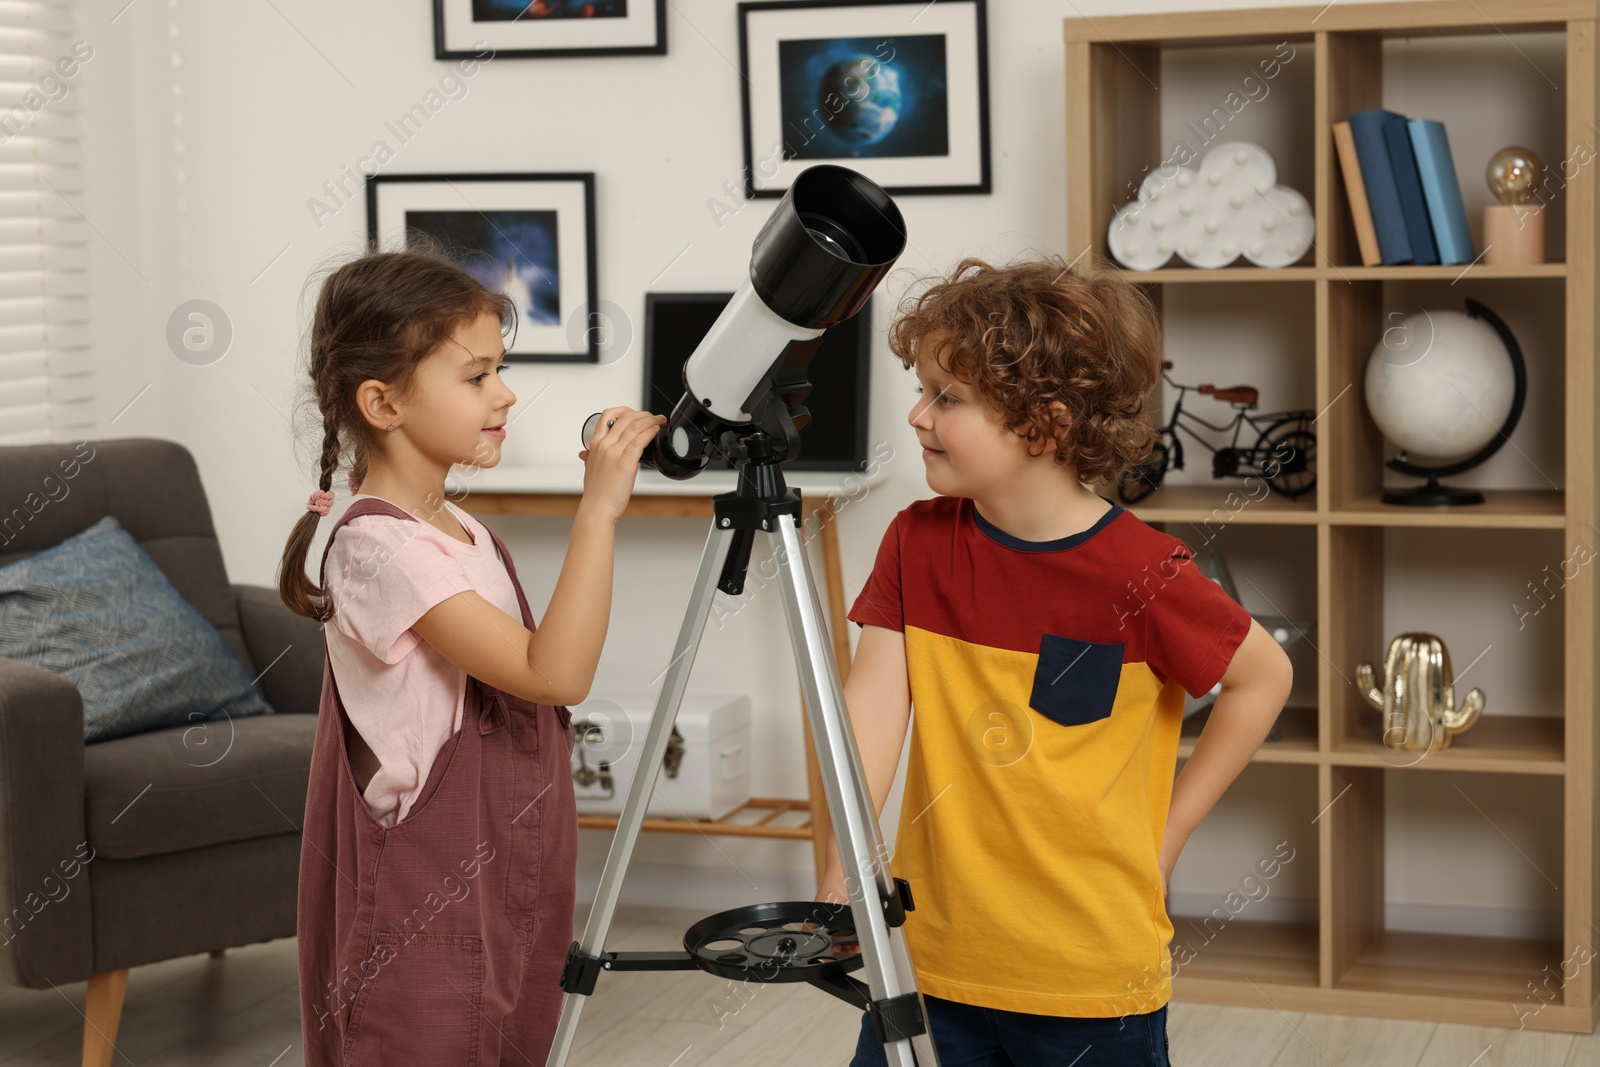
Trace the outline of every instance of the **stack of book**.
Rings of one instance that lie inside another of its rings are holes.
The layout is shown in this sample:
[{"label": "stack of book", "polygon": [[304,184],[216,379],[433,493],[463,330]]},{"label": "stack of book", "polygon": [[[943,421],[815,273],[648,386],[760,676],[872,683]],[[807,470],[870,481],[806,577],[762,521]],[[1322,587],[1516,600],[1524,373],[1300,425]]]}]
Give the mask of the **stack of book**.
[{"label": "stack of book", "polygon": [[1476,255],[1443,123],[1428,119],[1409,118],[1381,107],[1352,114],[1348,120],[1334,123],[1334,137],[1364,265],[1419,264],[1459,264],[1472,262]]}]

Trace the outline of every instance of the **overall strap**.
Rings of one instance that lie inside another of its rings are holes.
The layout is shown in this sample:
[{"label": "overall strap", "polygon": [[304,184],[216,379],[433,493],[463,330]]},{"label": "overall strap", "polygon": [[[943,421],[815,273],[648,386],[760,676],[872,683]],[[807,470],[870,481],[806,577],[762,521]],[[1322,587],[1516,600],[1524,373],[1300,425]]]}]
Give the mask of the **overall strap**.
[{"label": "overall strap", "polygon": [[531,631],[535,631],[536,627],[522,587],[518,578],[512,558],[501,539],[485,524],[484,528],[488,531],[493,544],[506,568],[516,594],[524,626]]},{"label": "overall strap", "polygon": [[[523,589],[518,579],[512,557],[497,534],[490,527],[485,526],[507,570],[517,597],[524,626],[532,633],[537,629]],[[552,705],[564,730],[570,725],[572,717],[570,708],[564,705]]]},{"label": "overall strap", "polygon": [[[341,527],[353,519],[368,514],[384,514],[392,517],[419,522],[423,521],[391,502],[377,497],[365,497],[350,504],[330,531],[323,553],[319,570],[319,586],[326,591],[326,561],[335,536]],[[517,597],[523,623],[530,631],[535,628],[531,613],[509,552],[499,537],[485,525],[500,559],[506,568]]]},{"label": "overall strap", "polygon": [[421,522],[415,516],[389,501],[374,497],[367,497],[351,503],[331,529],[325,546],[320,565],[318,586],[326,591],[326,563],[328,553],[333,543],[334,537],[342,526],[353,519],[368,514],[384,514],[394,517]]},{"label": "overall strap", "polygon": [[[342,526],[354,518],[369,514],[382,514],[418,522],[423,521],[390,501],[370,496],[352,502],[333,526],[324,549],[319,574],[319,584],[326,591],[326,562],[334,537]],[[507,571],[516,594],[523,625],[531,631],[537,629],[509,551],[497,534],[485,524],[492,542]],[[505,712],[497,699],[491,699],[492,709],[486,709],[485,730],[492,730],[503,724]],[[571,711],[563,706],[554,706],[564,728],[570,721]]]}]

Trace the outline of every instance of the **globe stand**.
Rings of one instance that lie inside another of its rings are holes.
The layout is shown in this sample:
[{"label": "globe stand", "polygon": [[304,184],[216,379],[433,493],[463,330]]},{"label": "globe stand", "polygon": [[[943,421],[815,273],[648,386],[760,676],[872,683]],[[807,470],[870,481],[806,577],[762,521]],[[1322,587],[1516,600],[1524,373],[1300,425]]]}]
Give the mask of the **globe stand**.
[{"label": "globe stand", "polygon": [[1442,485],[1434,473],[1428,472],[1426,485],[1407,488],[1385,489],[1380,497],[1383,504],[1430,507],[1437,506],[1461,506],[1485,503],[1485,495],[1480,491]]},{"label": "globe stand", "polygon": [[1483,492],[1442,485],[1438,478],[1457,475],[1480,465],[1496,452],[1515,429],[1526,399],[1527,377],[1525,362],[1516,339],[1504,322],[1483,304],[1469,298],[1465,302],[1467,314],[1474,318],[1482,318],[1496,331],[1506,348],[1513,368],[1514,380],[1513,400],[1503,425],[1494,437],[1476,453],[1448,465],[1426,466],[1410,463],[1403,451],[1384,465],[1400,473],[1427,479],[1424,485],[1411,488],[1385,489],[1380,498],[1383,504],[1407,506],[1436,507],[1466,506],[1485,503]]}]

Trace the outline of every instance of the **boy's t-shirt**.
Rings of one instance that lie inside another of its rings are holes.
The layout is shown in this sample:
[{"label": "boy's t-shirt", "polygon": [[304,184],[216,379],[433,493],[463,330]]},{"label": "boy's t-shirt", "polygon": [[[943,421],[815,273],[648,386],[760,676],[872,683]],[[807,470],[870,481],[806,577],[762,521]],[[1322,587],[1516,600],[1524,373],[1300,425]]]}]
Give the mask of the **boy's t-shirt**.
[{"label": "boy's t-shirt", "polygon": [[[326,584],[335,612],[324,631],[334,678],[350,722],[381,763],[364,790],[363,800],[380,823],[391,828],[407,816],[425,784],[436,755],[463,724],[467,674],[426,643],[411,627],[429,608],[458,593],[472,589],[513,618],[522,618],[515,588],[486,526],[447,500],[445,505],[474,540],[468,545],[427,522],[377,514],[357,516],[339,530],[328,550]],[[373,494],[357,493],[351,503]]]},{"label": "boy's t-shirt", "polygon": [[1159,856],[1174,781],[1184,690],[1197,697],[1215,686],[1250,627],[1251,616],[1198,568],[1185,545],[1114,504],[1091,528],[1059,540],[1031,543],[988,523],[968,498],[941,497],[917,502],[898,513],[881,542],[873,572],[847,616],[857,623],[903,631],[914,719],[893,871],[910,882],[915,906],[903,927],[922,992],[966,1004],[1051,1016],[1110,1017],[1154,1011],[1170,1000],[1170,921],[1163,902]]}]

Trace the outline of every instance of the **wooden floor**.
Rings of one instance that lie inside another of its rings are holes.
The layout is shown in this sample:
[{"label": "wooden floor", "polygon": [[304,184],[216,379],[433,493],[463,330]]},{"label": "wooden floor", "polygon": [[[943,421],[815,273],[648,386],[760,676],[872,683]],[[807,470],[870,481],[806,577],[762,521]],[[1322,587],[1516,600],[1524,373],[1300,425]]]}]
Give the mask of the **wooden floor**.
[{"label": "wooden floor", "polygon": [[[571,1064],[575,1067],[645,1064],[663,1067],[818,1067],[849,1063],[861,1017],[854,1009],[808,985],[770,986],[729,983],[709,975],[670,973],[603,974],[583,1013]],[[1181,1067],[1600,1067],[1600,1035],[1581,1036],[1244,1008],[1172,1003],[1169,1015],[1171,1062]],[[116,1063],[120,1067],[301,1067],[295,940],[284,940],[229,950],[221,960],[201,954],[135,969],[130,975]],[[85,983],[42,992],[0,986],[0,1066],[79,1067]],[[605,947],[612,950],[674,949],[688,925],[704,916],[698,911],[628,907],[620,909]]]}]

